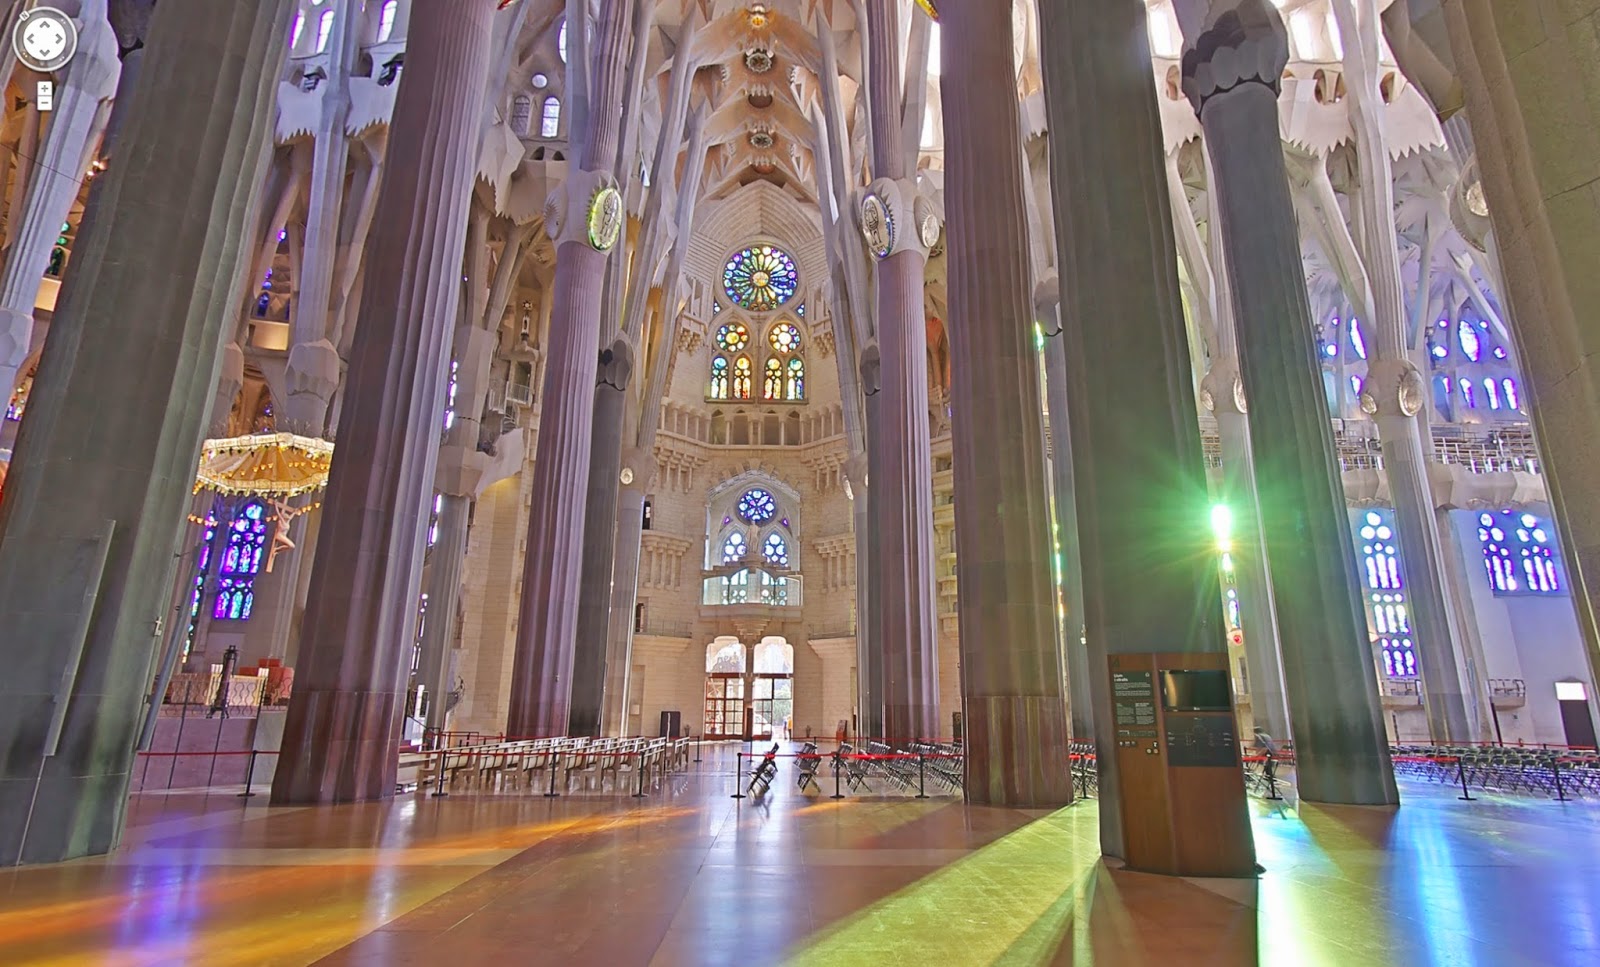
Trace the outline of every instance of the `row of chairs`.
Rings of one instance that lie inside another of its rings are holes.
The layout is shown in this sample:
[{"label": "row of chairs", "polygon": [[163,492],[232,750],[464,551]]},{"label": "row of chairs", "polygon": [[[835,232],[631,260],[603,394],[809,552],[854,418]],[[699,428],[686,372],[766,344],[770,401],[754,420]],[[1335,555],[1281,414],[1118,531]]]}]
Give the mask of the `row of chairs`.
[{"label": "row of chairs", "polygon": [[1537,748],[1502,746],[1401,745],[1391,748],[1397,774],[1439,783],[1458,783],[1464,778],[1468,785],[1487,790],[1571,798],[1600,795],[1600,754],[1594,750]]},{"label": "row of chairs", "polygon": [[578,777],[587,783],[644,774],[662,776],[687,764],[692,744],[687,737],[674,740],[663,738],[599,738],[573,737],[509,741],[454,748],[428,755],[419,778],[419,787],[438,780],[438,770],[442,767],[447,786],[485,790],[546,789],[559,778],[568,789]]}]

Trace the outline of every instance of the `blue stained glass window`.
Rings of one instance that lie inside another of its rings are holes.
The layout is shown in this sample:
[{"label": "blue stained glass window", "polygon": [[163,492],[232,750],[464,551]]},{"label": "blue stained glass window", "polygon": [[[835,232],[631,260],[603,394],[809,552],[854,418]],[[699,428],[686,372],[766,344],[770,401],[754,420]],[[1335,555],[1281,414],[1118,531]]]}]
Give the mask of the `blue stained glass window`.
[{"label": "blue stained glass window", "polygon": [[213,609],[213,618],[219,620],[244,620],[250,617],[253,604],[253,581],[261,569],[266,549],[268,529],[265,503],[258,499],[252,499],[241,505],[229,527],[218,573],[220,578]]},{"label": "blue stained glass window", "polygon": [[751,523],[764,523],[773,518],[776,512],[775,500],[769,492],[760,488],[753,488],[745,493],[740,499],[737,510],[741,519]]},{"label": "blue stained glass window", "polygon": [[1502,380],[1502,385],[1506,407],[1515,410],[1520,409],[1521,404],[1517,385],[1515,380],[1509,377]]},{"label": "blue stained glass window", "polygon": [[772,533],[765,540],[762,548],[763,558],[767,563],[781,567],[787,567],[789,562],[786,543],[779,533]]},{"label": "blue stained glass window", "polygon": [[1483,380],[1483,385],[1488,403],[1491,410],[1499,410],[1501,406],[1498,383],[1490,377]]},{"label": "blue stained glass window", "polygon": [[1358,319],[1351,318],[1349,328],[1350,338],[1353,349],[1359,358],[1363,360],[1367,359],[1367,350],[1360,324]]},{"label": "blue stained glass window", "polygon": [[1393,512],[1387,509],[1367,510],[1360,519],[1357,534],[1357,546],[1362,569],[1361,578],[1366,590],[1368,615],[1379,646],[1379,655],[1386,676],[1400,678],[1416,677],[1417,671],[1413,632],[1410,625],[1400,558],[1393,522]]},{"label": "blue stained glass window", "polygon": [[725,265],[723,281],[725,294],[737,304],[752,311],[770,311],[788,302],[797,293],[798,275],[793,259],[785,252],[771,245],[759,245],[744,249],[732,256]]},{"label": "blue stained glass window", "polygon": [[730,388],[727,359],[721,356],[713,357],[711,369],[710,399],[729,399]]},{"label": "blue stained glass window", "polygon": [[727,536],[722,547],[721,554],[722,564],[735,563],[743,559],[747,550],[746,540],[741,532],[735,531]]},{"label": "blue stained glass window", "polygon": [[1461,378],[1457,381],[1464,400],[1469,408],[1475,408],[1477,404],[1475,390],[1473,383],[1468,378]]},{"label": "blue stained glass window", "polygon": [[1498,512],[1481,512],[1478,519],[1478,534],[1491,587],[1496,594],[1556,594],[1565,592],[1558,568],[1553,529],[1547,521],[1523,511],[1503,510]]},{"label": "blue stained glass window", "polygon": [[214,509],[207,514],[203,522],[202,538],[196,563],[196,570],[191,591],[188,621],[183,649],[183,657],[187,658],[193,647],[199,626],[206,580],[211,570],[213,550],[219,522]]},{"label": "blue stained glass window", "polygon": [[804,377],[804,361],[798,357],[790,358],[788,363],[785,390],[786,399],[796,401],[803,400],[805,396]]},{"label": "blue stained glass window", "polygon": [[1458,340],[1464,354],[1473,362],[1480,361],[1482,356],[1482,344],[1478,333],[1471,323],[1462,319],[1458,324]]}]

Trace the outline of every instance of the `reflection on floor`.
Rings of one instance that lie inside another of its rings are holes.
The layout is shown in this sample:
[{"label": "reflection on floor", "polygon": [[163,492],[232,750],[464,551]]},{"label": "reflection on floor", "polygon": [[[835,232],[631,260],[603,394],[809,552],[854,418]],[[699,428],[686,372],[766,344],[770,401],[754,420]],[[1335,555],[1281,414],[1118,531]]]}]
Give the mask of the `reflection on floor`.
[{"label": "reflection on floor", "polygon": [[315,809],[244,807],[232,796],[136,796],[125,849],[108,858],[0,873],[0,964],[417,965],[704,965],[1087,964],[1110,965],[1539,965],[1600,963],[1600,805],[1491,797],[1465,804],[1438,786],[1410,785],[1401,811],[1258,806],[1255,828],[1264,874],[1256,881],[1188,881],[1111,870],[1098,861],[1096,805],[1089,802],[1048,814],[966,807],[950,800],[832,799],[795,792],[790,761],[766,799],[733,801],[731,751],[724,749],[639,798],[456,796]]}]

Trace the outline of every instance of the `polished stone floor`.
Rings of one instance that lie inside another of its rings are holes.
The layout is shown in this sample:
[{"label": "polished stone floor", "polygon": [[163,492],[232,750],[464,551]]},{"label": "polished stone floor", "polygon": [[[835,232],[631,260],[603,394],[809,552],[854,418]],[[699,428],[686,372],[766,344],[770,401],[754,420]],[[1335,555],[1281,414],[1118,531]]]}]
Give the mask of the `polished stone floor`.
[{"label": "polished stone floor", "polygon": [[733,780],[725,749],[636,799],[624,795],[407,797],[383,804],[274,809],[227,794],[135,796],[126,846],[112,857],[0,872],[0,965],[554,965],[967,964],[1230,965],[1591,965],[1600,963],[1600,804],[1491,797],[1463,804],[1449,789],[1410,783],[1400,811],[1256,805],[1255,832],[1264,875],[1252,881],[1183,880],[1111,870],[1097,860],[1096,806],[1090,801],[1049,814],[965,807],[955,800],[802,798],[785,772],[766,800],[730,800]]}]

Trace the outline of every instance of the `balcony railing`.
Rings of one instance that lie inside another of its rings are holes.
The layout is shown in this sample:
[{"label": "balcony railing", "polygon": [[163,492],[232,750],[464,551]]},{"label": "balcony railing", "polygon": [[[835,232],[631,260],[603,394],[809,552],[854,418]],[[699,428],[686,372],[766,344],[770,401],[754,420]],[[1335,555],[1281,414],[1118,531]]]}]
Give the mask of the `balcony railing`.
[{"label": "balcony railing", "polygon": [[800,577],[775,574],[760,568],[745,568],[726,575],[705,578],[702,605],[713,606],[755,605],[774,607],[799,607],[802,603],[802,582]]},{"label": "balcony railing", "polygon": [[[1433,428],[1433,458],[1443,464],[1462,467],[1473,474],[1517,471],[1537,474],[1543,472],[1530,429],[1517,425],[1500,428],[1469,429],[1454,425]],[[1334,430],[1336,454],[1341,471],[1384,469],[1384,460],[1374,425],[1339,421]],[[1222,461],[1220,438],[1216,432],[1206,428],[1202,432],[1202,445],[1205,464],[1210,468],[1220,468]]]}]

